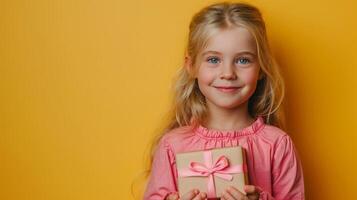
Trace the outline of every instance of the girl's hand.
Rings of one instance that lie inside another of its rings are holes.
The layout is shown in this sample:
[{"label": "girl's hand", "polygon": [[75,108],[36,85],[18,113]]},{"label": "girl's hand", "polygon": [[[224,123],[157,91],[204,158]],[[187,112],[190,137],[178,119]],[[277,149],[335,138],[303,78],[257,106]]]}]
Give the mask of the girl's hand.
[{"label": "girl's hand", "polygon": [[244,189],[247,194],[245,195],[242,193],[237,189],[232,186],[228,187],[225,192],[222,193],[222,195],[221,200],[258,200],[260,196],[261,189],[260,188],[253,185],[245,185]]},{"label": "girl's hand", "polygon": [[167,200],[178,200],[179,199],[179,195],[176,193],[174,194],[170,194],[164,199]]},{"label": "girl's hand", "polygon": [[185,194],[180,198],[178,194],[171,194],[167,196],[165,200],[205,200],[207,196],[206,193],[202,192],[198,192],[200,191],[196,189],[190,191]]}]

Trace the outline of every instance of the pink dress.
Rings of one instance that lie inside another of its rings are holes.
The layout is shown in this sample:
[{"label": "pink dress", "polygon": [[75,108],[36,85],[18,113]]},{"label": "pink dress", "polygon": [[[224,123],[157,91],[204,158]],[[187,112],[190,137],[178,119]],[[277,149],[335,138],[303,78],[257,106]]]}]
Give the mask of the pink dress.
[{"label": "pink dress", "polygon": [[206,128],[201,125],[195,129],[190,126],[185,126],[174,129],[165,134],[160,141],[154,156],[152,168],[144,195],[144,200],[163,200],[167,195],[178,191],[176,163],[175,160],[175,154],[181,152],[203,150],[209,149],[235,146],[240,145],[246,150],[249,179],[250,185],[261,187],[260,200],[301,200],[305,199],[303,171],[300,159],[297,151],[290,136],[279,128],[265,123],[263,118],[260,115],[253,124],[241,130],[236,130],[222,131]]}]

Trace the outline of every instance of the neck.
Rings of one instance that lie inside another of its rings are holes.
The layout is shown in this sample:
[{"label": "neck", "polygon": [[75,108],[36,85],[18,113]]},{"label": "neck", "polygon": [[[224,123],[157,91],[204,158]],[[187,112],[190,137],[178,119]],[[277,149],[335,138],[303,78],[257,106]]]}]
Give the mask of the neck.
[{"label": "neck", "polygon": [[204,122],[204,126],[210,129],[223,130],[240,130],[250,125],[254,122],[255,119],[250,116],[248,112],[248,101],[233,109],[225,109],[218,107],[214,104],[208,103],[208,108],[209,112],[207,117]]}]

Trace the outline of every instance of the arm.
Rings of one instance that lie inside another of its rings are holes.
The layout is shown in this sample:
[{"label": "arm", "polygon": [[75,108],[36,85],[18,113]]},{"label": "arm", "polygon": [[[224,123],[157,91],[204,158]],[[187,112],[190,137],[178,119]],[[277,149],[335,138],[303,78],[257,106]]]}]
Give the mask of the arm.
[{"label": "arm", "polygon": [[299,158],[298,152],[296,150],[292,140],[289,135],[284,135],[281,139],[277,144],[274,154],[273,158],[272,175],[272,190],[273,194],[263,191],[260,195],[260,200],[304,200],[304,183],[303,172],[301,162]]},{"label": "arm", "polygon": [[[268,191],[263,190],[261,187],[252,185],[245,185],[244,189],[247,194],[248,199],[255,200],[305,200],[304,191],[304,183],[302,167],[297,152],[291,139],[288,135],[283,135],[274,147],[273,153],[272,170],[272,194]],[[237,189],[233,187],[228,187],[226,191],[222,193],[222,200],[235,199],[242,199],[245,195]]]},{"label": "arm", "polygon": [[175,192],[176,185],[174,175],[174,155],[171,149],[168,144],[164,138],[162,138],[159,143],[154,155],[151,172],[146,188],[144,195],[144,200],[163,200],[171,193]]}]

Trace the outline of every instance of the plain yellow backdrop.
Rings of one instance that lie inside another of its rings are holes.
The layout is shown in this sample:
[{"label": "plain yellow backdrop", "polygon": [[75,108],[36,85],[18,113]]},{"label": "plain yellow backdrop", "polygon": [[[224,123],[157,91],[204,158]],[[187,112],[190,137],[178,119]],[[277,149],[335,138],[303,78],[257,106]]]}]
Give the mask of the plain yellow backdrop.
[{"label": "plain yellow backdrop", "polygon": [[[189,22],[193,14],[203,7],[215,1],[193,0],[172,1],[72,0],[51,1],[40,0],[24,1],[18,0],[8,1],[2,0],[0,7],[0,200],[96,200],[133,199],[130,193],[130,184],[143,168],[144,156],[149,141],[162,121],[169,104],[173,76],[182,63],[184,49]],[[285,77],[287,89],[286,103],[287,129],[300,153],[303,165],[307,199],[356,199],[356,138],[357,35],[357,2],[350,0],[331,1],[313,0],[255,0],[250,2],[260,8],[266,21],[271,46]]]}]

